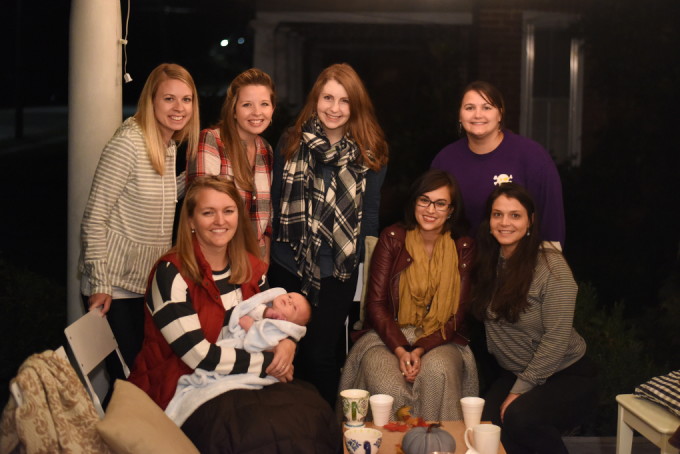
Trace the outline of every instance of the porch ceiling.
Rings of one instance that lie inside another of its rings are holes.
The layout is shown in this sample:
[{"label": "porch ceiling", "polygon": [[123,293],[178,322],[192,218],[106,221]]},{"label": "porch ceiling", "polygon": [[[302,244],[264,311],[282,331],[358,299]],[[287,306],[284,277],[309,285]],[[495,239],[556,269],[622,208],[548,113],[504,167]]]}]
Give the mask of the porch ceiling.
[{"label": "porch ceiling", "polygon": [[435,12],[439,11],[456,12],[469,12],[473,6],[473,0],[353,0],[331,1],[305,0],[287,0],[283,2],[279,0],[258,0],[256,8],[259,12],[331,12],[357,12],[361,11],[378,12],[383,11],[388,12]]}]

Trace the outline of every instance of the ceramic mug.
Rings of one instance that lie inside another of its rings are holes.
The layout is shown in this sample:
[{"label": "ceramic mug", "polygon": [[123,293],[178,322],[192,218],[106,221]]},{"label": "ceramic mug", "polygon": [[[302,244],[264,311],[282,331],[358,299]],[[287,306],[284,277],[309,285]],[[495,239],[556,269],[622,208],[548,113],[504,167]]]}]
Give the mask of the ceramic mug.
[{"label": "ceramic mug", "polygon": [[348,389],[340,392],[344,417],[346,421],[345,424],[348,427],[364,427],[364,420],[368,412],[369,404],[369,393],[367,390],[357,389]]},{"label": "ceramic mug", "polygon": [[348,453],[353,454],[377,454],[382,442],[382,434],[379,430],[371,428],[352,428],[345,431],[344,435],[345,439],[345,443]]},{"label": "ceramic mug", "polygon": [[[499,449],[501,429],[500,427],[492,424],[479,424],[465,430],[464,436],[464,440],[468,449],[468,454],[497,454]],[[472,433],[473,441],[472,443],[469,439],[469,434]]]}]

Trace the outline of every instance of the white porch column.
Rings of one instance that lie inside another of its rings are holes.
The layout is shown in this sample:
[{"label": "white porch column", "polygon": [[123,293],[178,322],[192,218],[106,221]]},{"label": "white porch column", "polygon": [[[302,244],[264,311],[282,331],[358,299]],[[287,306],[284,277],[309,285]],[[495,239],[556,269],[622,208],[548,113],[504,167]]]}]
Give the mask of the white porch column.
[{"label": "white porch column", "polygon": [[72,322],[85,312],[80,299],[79,279],[77,267],[80,250],[80,226],[85,205],[88,197],[93,175],[102,149],[122,120],[122,93],[121,30],[121,12],[119,0],[71,0],[70,32],[68,166],[67,286],[68,322]]}]

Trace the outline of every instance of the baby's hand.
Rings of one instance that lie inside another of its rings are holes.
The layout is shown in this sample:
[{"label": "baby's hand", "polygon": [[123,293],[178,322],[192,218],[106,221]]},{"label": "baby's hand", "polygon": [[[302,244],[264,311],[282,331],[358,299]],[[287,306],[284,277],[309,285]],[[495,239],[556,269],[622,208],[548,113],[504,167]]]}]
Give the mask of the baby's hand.
[{"label": "baby's hand", "polygon": [[254,322],[254,320],[251,316],[245,315],[239,319],[239,324],[246,332],[250,329]]},{"label": "baby's hand", "polygon": [[263,315],[264,318],[279,320],[286,320],[286,319],[280,312],[273,308],[269,307],[267,307],[264,312]]}]

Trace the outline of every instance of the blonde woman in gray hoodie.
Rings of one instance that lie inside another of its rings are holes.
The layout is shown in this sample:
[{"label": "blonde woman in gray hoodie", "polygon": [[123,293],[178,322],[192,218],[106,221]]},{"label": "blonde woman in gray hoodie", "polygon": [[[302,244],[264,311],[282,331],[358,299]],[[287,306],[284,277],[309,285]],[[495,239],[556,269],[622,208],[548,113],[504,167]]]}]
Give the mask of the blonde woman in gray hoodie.
[{"label": "blonde woman in gray hoodie", "polygon": [[188,151],[196,148],[200,129],[197,91],[193,79],[186,69],[176,64],[161,64],[152,71],[144,85],[135,114],[124,121],[103,149],[94,177],[81,226],[81,257],[79,267],[81,274],[81,292],[85,306],[90,310],[98,308],[106,314],[126,363],[131,367],[141,346],[143,335],[143,301],[149,273],[157,259],[171,247],[174,216],[177,199],[184,193],[185,175],[176,176],[175,165],[178,142],[188,141]]}]

